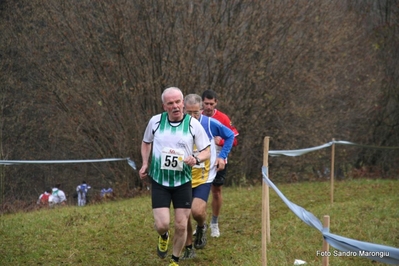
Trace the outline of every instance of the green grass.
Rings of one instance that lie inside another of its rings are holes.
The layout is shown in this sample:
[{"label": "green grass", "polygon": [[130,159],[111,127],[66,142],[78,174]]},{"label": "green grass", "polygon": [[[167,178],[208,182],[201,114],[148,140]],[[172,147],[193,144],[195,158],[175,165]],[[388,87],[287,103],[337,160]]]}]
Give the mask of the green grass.
[{"label": "green grass", "polygon": [[[167,265],[167,261],[159,259],[156,254],[157,235],[153,228],[153,219],[149,196],[145,195],[137,198],[82,207],[72,206],[49,210],[45,209],[33,212],[4,215],[0,217],[0,265],[6,265],[160,265]],[[325,214],[331,216],[330,232],[363,241],[399,247],[398,208],[399,198],[398,188],[399,180],[352,180],[335,183],[334,204],[330,205],[330,182],[283,184],[277,185],[287,198],[316,215],[321,221]],[[209,237],[206,249],[197,251],[197,257],[189,261],[182,261],[179,265],[227,265],[261,265],[261,224],[262,190],[260,186],[259,187],[223,188],[224,204],[220,221],[221,237],[217,239]],[[305,260],[308,265],[321,265],[322,259],[315,254],[322,246],[322,237],[320,232],[308,226],[293,214],[271,188],[270,191],[271,241],[267,246],[268,265],[292,265],[295,259]],[[372,263],[369,259],[354,257],[330,257],[330,265],[382,265],[382,263]]]}]

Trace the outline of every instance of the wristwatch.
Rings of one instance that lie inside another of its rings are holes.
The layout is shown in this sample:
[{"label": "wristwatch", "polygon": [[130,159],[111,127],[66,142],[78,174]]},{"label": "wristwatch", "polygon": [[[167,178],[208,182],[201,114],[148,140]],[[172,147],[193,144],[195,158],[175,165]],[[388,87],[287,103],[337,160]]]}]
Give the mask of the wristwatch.
[{"label": "wristwatch", "polygon": [[192,155],[196,161],[196,165],[200,165],[201,161],[200,160],[197,156],[193,155]]}]

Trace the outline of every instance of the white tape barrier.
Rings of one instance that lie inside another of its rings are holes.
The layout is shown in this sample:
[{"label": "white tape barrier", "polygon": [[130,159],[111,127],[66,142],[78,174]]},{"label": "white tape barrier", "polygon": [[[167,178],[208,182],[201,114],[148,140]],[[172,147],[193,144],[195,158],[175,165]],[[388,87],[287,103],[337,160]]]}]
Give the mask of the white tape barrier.
[{"label": "white tape barrier", "polygon": [[59,164],[78,163],[89,163],[106,162],[123,161],[127,161],[130,166],[135,170],[136,170],[136,165],[134,161],[132,161],[129,157],[127,158],[115,158],[97,159],[77,160],[0,160],[0,164],[6,165],[10,165],[31,164]]},{"label": "white tape barrier", "polygon": [[367,148],[380,149],[389,149],[394,150],[399,149],[399,147],[390,147],[384,146],[386,147],[380,146],[366,145],[362,145],[347,141],[332,141],[325,144],[318,146],[309,148],[293,150],[271,150],[267,153],[271,156],[279,156],[283,155],[288,156],[300,156],[307,153],[325,148],[332,146],[332,144],[337,144],[354,146]]},{"label": "white tape barrier", "polygon": [[334,248],[343,252],[341,256],[354,256],[363,257],[385,263],[399,265],[399,249],[394,247],[387,246],[366,242],[356,240],[340,236],[329,232],[329,228],[324,228],[320,220],[314,215],[305,209],[289,201],[267,176],[268,171],[267,167],[262,166],[263,181],[267,183],[269,187],[273,188],[275,191],[288,207],[305,223],[321,232],[325,240]]}]

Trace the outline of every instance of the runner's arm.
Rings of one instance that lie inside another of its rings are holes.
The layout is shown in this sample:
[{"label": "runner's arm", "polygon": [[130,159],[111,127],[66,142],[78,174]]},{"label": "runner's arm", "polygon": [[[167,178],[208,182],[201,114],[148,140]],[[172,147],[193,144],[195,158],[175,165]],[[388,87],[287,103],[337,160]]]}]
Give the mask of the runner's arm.
[{"label": "runner's arm", "polygon": [[230,152],[234,144],[233,144],[235,139],[234,132],[226,126],[219,122],[219,121],[212,119],[210,123],[211,131],[213,136],[218,136],[222,138],[224,144],[219,146],[222,146],[222,149],[218,155],[217,154],[218,158],[227,159],[228,155]]},{"label": "runner's arm", "polygon": [[141,147],[142,165],[142,166],[139,172],[140,178],[143,178],[147,177],[148,167],[149,158],[151,151],[152,143],[147,143],[143,141]]}]

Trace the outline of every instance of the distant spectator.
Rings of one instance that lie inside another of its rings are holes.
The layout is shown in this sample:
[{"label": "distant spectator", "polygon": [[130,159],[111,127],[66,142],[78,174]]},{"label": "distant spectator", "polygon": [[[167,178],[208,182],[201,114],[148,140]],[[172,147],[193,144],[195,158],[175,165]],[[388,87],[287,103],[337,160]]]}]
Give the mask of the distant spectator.
[{"label": "distant spectator", "polygon": [[55,205],[66,205],[66,199],[67,201],[64,191],[60,190],[61,184],[56,184],[54,188],[52,190],[52,196],[50,200],[49,198],[49,203],[51,207]]},{"label": "distant spectator", "polygon": [[39,196],[39,198],[37,202],[38,205],[43,206],[49,206],[50,199],[52,196],[52,190],[51,188],[47,188],[45,192]]},{"label": "distant spectator", "polygon": [[113,197],[113,190],[112,188],[108,188],[108,189],[103,188],[100,193],[100,197],[106,199],[114,198]]},{"label": "distant spectator", "polygon": [[78,206],[85,206],[87,201],[87,193],[91,186],[87,185],[86,181],[82,181],[82,184],[78,185],[76,189],[78,198]]}]

